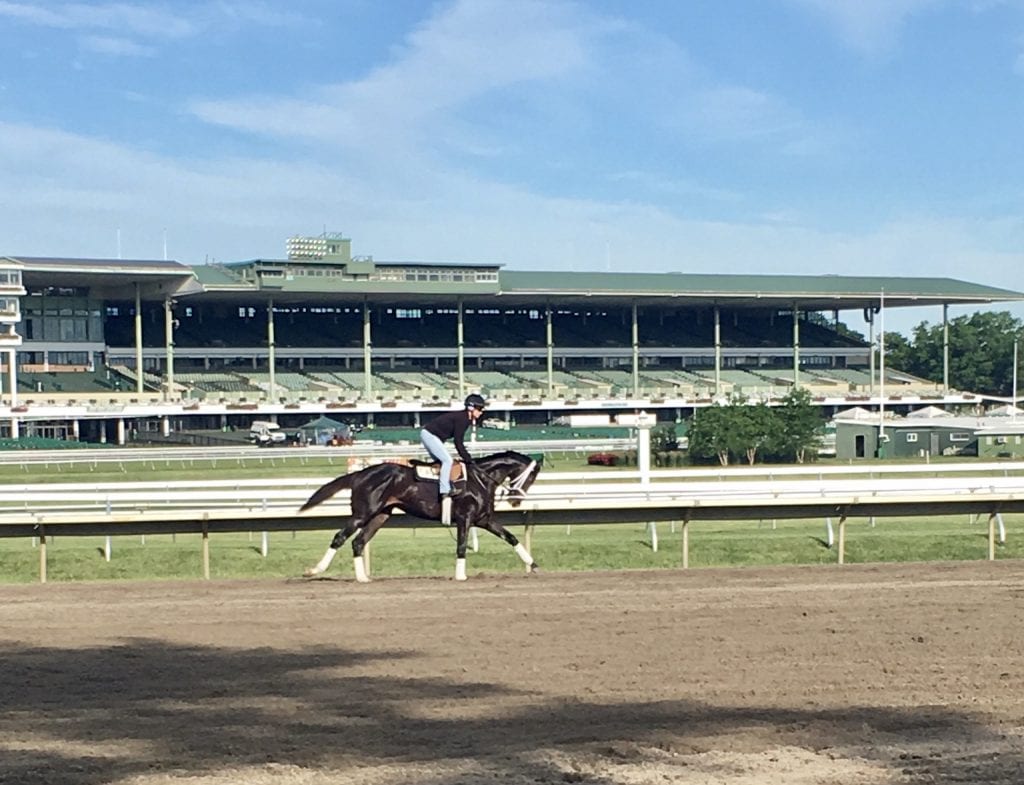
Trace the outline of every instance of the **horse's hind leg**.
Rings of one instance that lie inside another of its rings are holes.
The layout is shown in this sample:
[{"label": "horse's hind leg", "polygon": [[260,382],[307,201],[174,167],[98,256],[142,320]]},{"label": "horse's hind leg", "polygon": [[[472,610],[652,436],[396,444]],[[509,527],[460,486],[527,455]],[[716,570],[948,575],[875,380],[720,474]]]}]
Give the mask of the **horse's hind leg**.
[{"label": "horse's hind leg", "polygon": [[348,539],[361,530],[357,524],[356,519],[352,518],[349,522],[346,527],[338,531],[334,536],[324,555],[318,563],[304,573],[304,577],[313,577],[321,574],[326,571],[332,562],[337,552]]},{"label": "horse's hind leg", "polygon": [[359,583],[366,583],[370,581],[363,556],[365,546],[374,535],[390,517],[390,512],[383,512],[373,517],[357,532],[352,541],[353,563],[356,579]]}]

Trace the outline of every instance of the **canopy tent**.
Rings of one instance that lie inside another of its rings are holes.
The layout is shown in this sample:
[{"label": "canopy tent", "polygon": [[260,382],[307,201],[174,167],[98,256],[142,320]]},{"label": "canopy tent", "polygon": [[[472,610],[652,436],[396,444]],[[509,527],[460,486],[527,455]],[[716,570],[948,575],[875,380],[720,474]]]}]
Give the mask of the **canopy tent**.
[{"label": "canopy tent", "polygon": [[1024,410],[1011,404],[1004,404],[990,409],[986,412],[986,416],[1004,416],[1015,417],[1024,415]]},{"label": "canopy tent", "polygon": [[347,440],[351,438],[351,430],[349,425],[325,416],[321,416],[295,429],[302,437],[304,442],[323,445],[328,444],[334,439]]}]

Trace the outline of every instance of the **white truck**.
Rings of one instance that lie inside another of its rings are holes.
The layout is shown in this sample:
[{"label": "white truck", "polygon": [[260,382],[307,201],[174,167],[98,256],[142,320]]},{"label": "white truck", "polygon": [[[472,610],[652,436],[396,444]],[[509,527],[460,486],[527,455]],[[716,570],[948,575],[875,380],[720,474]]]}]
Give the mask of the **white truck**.
[{"label": "white truck", "polygon": [[259,446],[267,446],[284,445],[287,440],[286,434],[280,430],[280,426],[276,422],[257,420],[250,425],[249,440]]}]

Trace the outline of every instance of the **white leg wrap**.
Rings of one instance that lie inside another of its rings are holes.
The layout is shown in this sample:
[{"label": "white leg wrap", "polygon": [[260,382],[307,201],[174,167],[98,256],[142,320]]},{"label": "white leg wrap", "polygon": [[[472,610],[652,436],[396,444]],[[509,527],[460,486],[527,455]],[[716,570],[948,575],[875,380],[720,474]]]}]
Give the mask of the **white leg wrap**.
[{"label": "white leg wrap", "polygon": [[533,558],[522,543],[518,543],[515,547],[515,552],[528,568],[533,564]]},{"label": "white leg wrap", "polygon": [[465,558],[459,558],[456,560],[455,581],[463,581],[467,580],[466,569],[466,562]]},{"label": "white leg wrap", "polygon": [[356,580],[361,583],[368,583],[370,580],[366,572],[364,562],[361,556],[359,557],[354,557],[353,561]]},{"label": "white leg wrap", "polygon": [[314,567],[307,571],[307,575],[311,576],[320,574],[327,570],[337,552],[337,549],[329,547],[320,561]]},{"label": "white leg wrap", "polygon": [[452,501],[451,497],[444,497],[441,506],[442,511],[441,518],[441,523],[447,526],[451,526],[451,521]]}]

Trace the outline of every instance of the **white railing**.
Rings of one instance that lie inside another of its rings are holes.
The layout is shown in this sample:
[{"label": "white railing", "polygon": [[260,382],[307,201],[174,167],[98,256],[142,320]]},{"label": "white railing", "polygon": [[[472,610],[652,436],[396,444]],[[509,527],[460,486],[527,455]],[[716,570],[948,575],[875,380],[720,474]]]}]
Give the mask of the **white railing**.
[{"label": "white railing", "polygon": [[[642,522],[673,521],[683,525],[683,565],[687,566],[687,527],[692,521],[806,518],[825,519],[832,544],[832,517],[839,519],[838,562],[843,563],[844,525],[847,517],[890,515],[908,516],[962,512],[989,515],[989,558],[994,558],[996,524],[1003,540],[1005,536],[1001,513],[1024,511],[1024,472],[1011,473],[1008,465],[996,464],[1005,474],[976,474],[982,465],[961,464],[949,467],[919,467],[890,467],[889,476],[830,478],[804,475],[803,479],[756,479],[747,470],[669,470],[652,472],[649,481],[633,472],[543,474],[518,508],[499,500],[495,515],[504,524],[533,525]],[[334,529],[350,513],[347,491],[302,515],[297,507],[329,477],[312,478],[112,483],[49,483],[0,485],[0,536],[31,536],[40,538],[40,576],[45,579],[45,537],[63,535],[200,532],[204,535],[204,564],[208,562],[208,534],[212,531]],[[424,525],[408,516],[397,515],[393,525]],[[779,467],[761,472],[780,474]],[[925,470],[938,476],[920,476]]]}]

